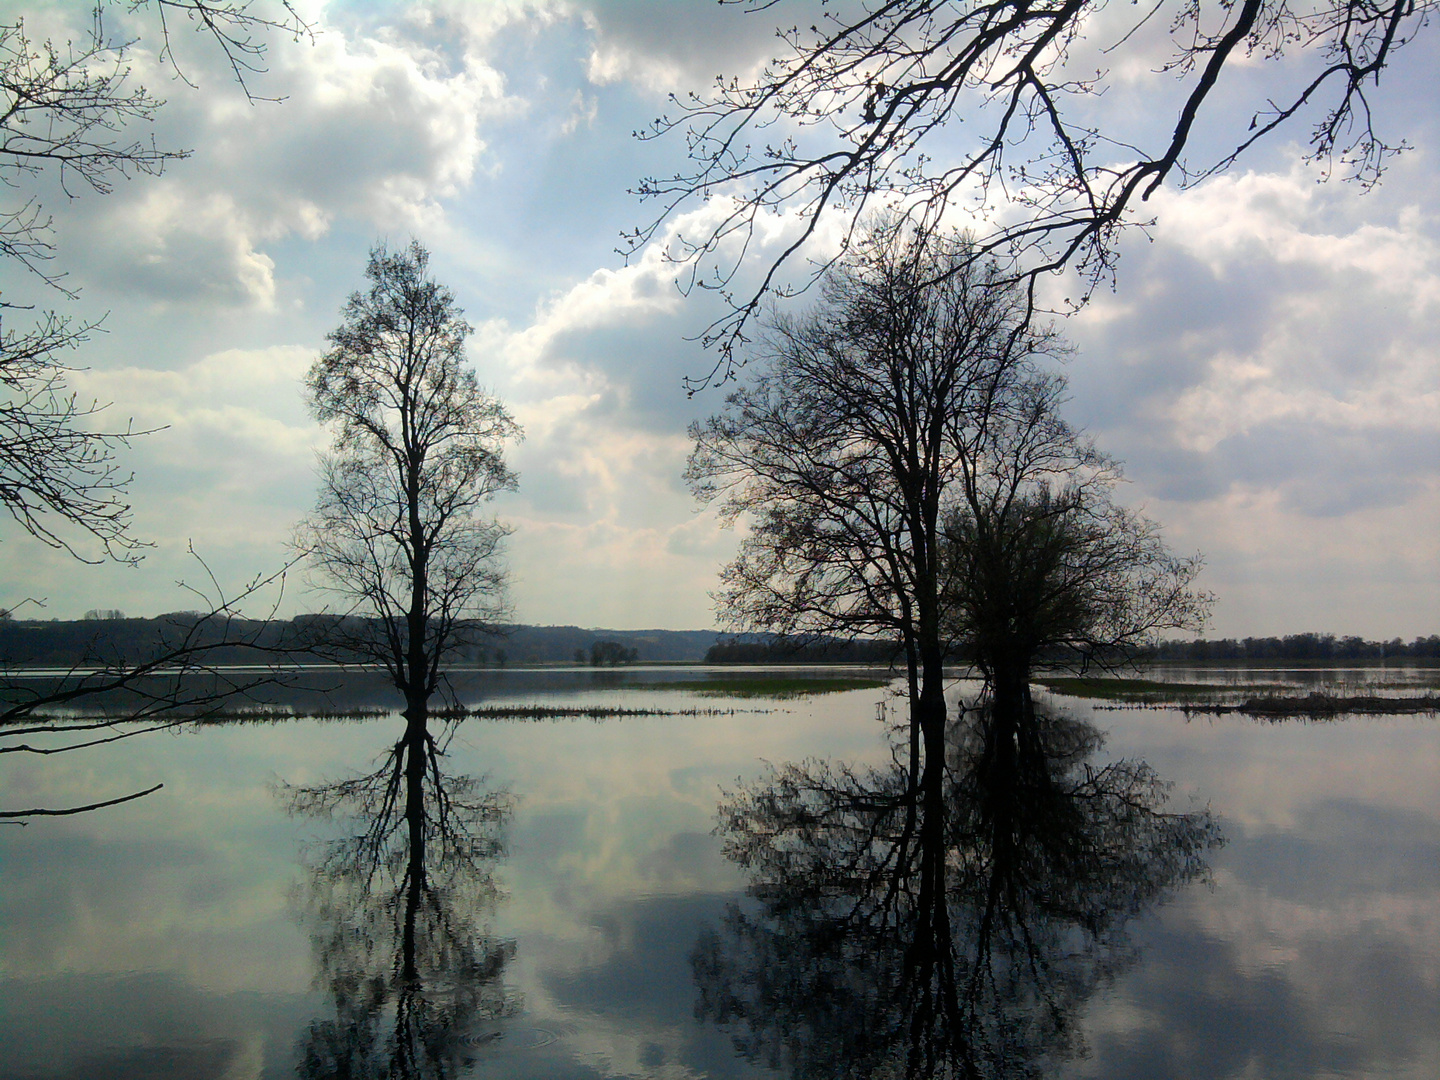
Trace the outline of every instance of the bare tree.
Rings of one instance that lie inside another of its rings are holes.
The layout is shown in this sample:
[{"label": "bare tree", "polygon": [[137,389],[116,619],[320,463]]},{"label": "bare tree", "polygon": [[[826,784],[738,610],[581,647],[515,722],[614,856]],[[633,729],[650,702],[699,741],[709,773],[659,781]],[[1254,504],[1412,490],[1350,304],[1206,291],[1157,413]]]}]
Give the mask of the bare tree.
[{"label": "bare tree", "polygon": [[[1156,0],[1121,18],[1102,0],[864,0],[802,16],[811,23],[778,32],[784,51],[753,79],[719,78],[710,93],[691,93],[640,135],[648,139],[683,130],[691,164],[675,173],[643,179],[637,193],[663,204],[659,218],[627,236],[626,252],[637,252],[678,209],[708,199],[725,209],[715,226],[679,240],[671,255],[689,267],[688,284],[721,291],[729,309],[703,336],[722,350],[714,376],[728,374],[764,295],[786,285],[781,270],[811,238],[827,213],[840,218],[848,242],[868,209],[898,207],[921,232],[937,228],[954,209],[984,223],[973,249],[975,258],[1000,258],[1032,299],[1036,276],[1070,266],[1083,280],[1080,304],[1097,284],[1113,280],[1116,238],[1141,204],[1169,180],[1185,186],[1225,169],[1267,134],[1292,121],[1311,120],[1310,158],[1370,186],[1402,145],[1377,133],[1369,99],[1384,69],[1435,13],[1437,0],[1347,0],[1298,8],[1281,0]],[[1114,83],[1107,62],[1128,70],[1157,67],[1146,123],[1158,123],[1158,138],[1099,122],[1097,101]],[[805,228],[761,273],[758,288],[731,289],[763,215],[782,209],[800,214]],[[1216,104],[1239,67],[1278,66],[1289,84],[1277,95],[1238,108]],[[1186,163],[1202,117],[1221,123],[1221,150],[1212,161]],[[722,0],[755,15],[782,9],[779,0]],[[1169,50],[1150,60],[1147,32],[1169,25]]]},{"label": "bare tree", "polygon": [[451,293],[428,276],[428,252],[414,240],[403,251],[373,250],[366,271],[371,287],[348,298],[342,325],[328,336],[332,348],[313,365],[306,380],[309,404],[316,419],[334,426],[335,444],[321,460],[321,491],[316,509],[299,529],[295,543],[326,587],[341,599],[348,618],[337,621],[318,647],[333,658],[381,665],[404,697],[406,718],[423,732],[430,698],[440,686],[446,660],[485,631],[506,611],[499,551],[508,529],[480,510],[498,492],[515,488],[516,479],[501,456],[504,442],[520,437],[520,429],[499,400],[480,389],[475,372],[464,364],[464,344],[471,331]]},{"label": "bare tree", "polygon": [[942,524],[945,546],[942,604],[950,638],[959,642],[985,676],[998,721],[1010,723],[1034,713],[1029,688],[1033,669],[1040,663],[1082,671],[1094,663],[1110,668],[1127,661],[1161,629],[1200,630],[1213,598],[1193,585],[1203,563],[1199,556],[1178,557],[1167,548],[1154,521],[1113,501],[1121,468],[1058,416],[1064,383],[1054,378],[1030,383],[1017,422],[1000,431],[981,457],[967,467]]},{"label": "bare tree", "polygon": [[967,472],[972,472],[999,434],[1019,420],[1033,384],[1047,380],[1039,364],[1064,350],[1054,333],[1031,327],[1020,290],[999,282],[997,269],[973,259],[971,241],[956,234],[926,238],[894,219],[875,223],[821,282],[821,302],[801,319],[776,315],[753,358],[754,377],[728,397],[725,413],[691,429],[697,444],[686,474],[699,497],[720,500],[721,514],[731,522],[745,515],[749,529],[735,561],[724,571],[718,602],[721,619],[734,629],[803,634],[880,635],[899,642],[906,654],[911,687],[912,759],[918,760],[922,738],[927,769],[943,764],[945,657],[951,645],[942,599],[946,559],[941,522]]}]

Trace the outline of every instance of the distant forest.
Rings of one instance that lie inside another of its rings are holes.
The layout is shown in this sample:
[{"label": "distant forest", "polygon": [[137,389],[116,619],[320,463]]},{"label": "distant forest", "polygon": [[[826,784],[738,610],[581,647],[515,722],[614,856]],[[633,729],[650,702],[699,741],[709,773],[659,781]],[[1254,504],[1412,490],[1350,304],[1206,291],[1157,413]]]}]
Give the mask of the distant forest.
[{"label": "distant forest", "polygon": [[863,640],[849,641],[827,638],[798,640],[755,636],[739,639],[727,638],[710,647],[703,658],[708,663],[852,663],[888,665],[904,657],[898,644],[887,641]]},{"label": "distant forest", "polygon": [[[61,667],[140,663],[160,653],[203,619],[198,613],[174,613],[153,618],[127,618],[107,610],[77,621],[0,619],[0,665]],[[494,635],[461,648],[454,664],[502,667],[515,664],[558,663],[699,662],[720,636],[716,631],[627,630],[589,629],[572,626],[505,626]],[[316,623],[334,617],[307,615],[287,621],[205,620],[198,641],[217,646],[205,655],[206,664],[256,664],[283,657],[287,649],[311,636]],[[255,642],[253,646],[225,646],[219,642],[242,639]],[[292,658],[303,663],[303,653]]]},{"label": "distant forest", "polygon": [[1440,635],[1417,637],[1408,643],[1399,638],[1383,641],[1369,641],[1356,636],[1341,637],[1331,634],[1304,633],[1280,637],[1183,641],[1165,641],[1145,651],[1143,659],[1173,661],[1232,660],[1348,660],[1405,658],[1424,659],[1440,659]]},{"label": "distant forest", "polygon": [[[1354,636],[1341,637],[1333,634],[1305,633],[1280,637],[1184,641],[1163,641],[1139,651],[1134,659],[1151,661],[1274,660],[1336,661],[1411,658],[1440,660],[1440,635],[1418,637],[1408,643],[1398,638],[1387,641],[1370,641]],[[902,654],[898,644],[881,641],[843,641],[835,639],[804,641],[755,637],[724,639],[710,648],[704,658],[710,663],[828,663],[841,662],[887,664],[897,661]],[[949,659],[958,663],[969,662],[964,649],[951,652]]]},{"label": "distant forest", "polygon": [[[612,665],[628,663],[687,662],[766,664],[856,663],[886,665],[900,659],[896,644],[887,641],[777,638],[766,635],[723,635],[716,631],[620,630],[557,626],[515,625],[461,650],[456,664],[500,667],[519,664],[575,663]],[[152,618],[125,618],[119,611],[97,611],[81,621],[0,619],[0,665],[62,667],[145,662],[203,618],[197,613],[175,613]],[[1440,659],[1440,635],[1381,641],[1329,634],[1306,633],[1279,637],[1162,642],[1144,650],[1136,659],[1156,661],[1342,661],[1388,659]],[[218,646],[205,656],[208,664],[262,664],[304,638],[315,622],[333,617],[312,615],[268,622],[209,619],[198,639]],[[219,645],[225,640],[252,639],[256,647]]]}]

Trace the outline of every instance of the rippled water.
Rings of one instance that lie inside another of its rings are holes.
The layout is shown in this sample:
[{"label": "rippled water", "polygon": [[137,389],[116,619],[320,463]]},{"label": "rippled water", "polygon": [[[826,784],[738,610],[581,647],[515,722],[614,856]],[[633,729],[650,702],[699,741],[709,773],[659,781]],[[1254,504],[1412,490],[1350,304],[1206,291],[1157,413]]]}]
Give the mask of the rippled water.
[{"label": "rippled water", "polygon": [[[734,708],[734,715],[645,716],[605,721],[465,721],[442,758],[447,778],[479,778],[470,793],[509,808],[468,877],[433,871],[453,926],[431,925],[426,941],[456,933],[452,951],[432,959],[425,994],[412,1000],[393,990],[397,956],[386,937],[400,894],[358,894],[349,878],[321,873],[358,822],[287,813],[296,787],[320,786],[379,767],[400,732],[398,719],[229,725],[139,738],[94,751],[0,765],[6,805],[62,805],[165,782],[155,796],[97,813],[0,828],[0,1077],[271,1077],[324,1074],[340,1052],[359,1076],[406,1069],[385,1047],[413,1023],[413,1074],[513,1077],[734,1077],[823,1067],[822,1025],[790,999],[764,1007],[798,1018],[788,1050],[704,1004],[694,958],[705,940],[738,957],[724,920],[732,903],[774,942],[791,942],[744,893],[752,878],[725,856],[715,830],[722,793],[763,783],[767,766],[819,759],[889,767],[892,759],[877,712],[888,694],[874,689],[780,700],[596,685],[590,674],[512,674],[470,692],[491,702],[603,703],[666,710]],[[1440,738],[1434,717],[1372,718],[1322,724],[1259,724],[1236,716],[1189,722],[1168,710],[1090,712],[1084,702],[1052,700],[1108,733],[1087,767],[1141,760],[1170,785],[1168,812],[1213,815],[1225,843],[1206,852],[1207,874],[1106,914],[1104,949],[1049,912],[1054,980],[1033,983],[1062,1003],[1065,1038],[993,1067],[1075,1077],[1440,1076]],[[813,972],[791,954],[747,979],[785,972],[792,992],[803,995]],[[465,984],[445,969],[463,952],[490,966]],[[1012,1005],[988,999],[994,1024],[1020,1025]],[[856,959],[862,992],[876,978],[873,957]],[[371,1044],[356,1034],[369,1017]]]}]

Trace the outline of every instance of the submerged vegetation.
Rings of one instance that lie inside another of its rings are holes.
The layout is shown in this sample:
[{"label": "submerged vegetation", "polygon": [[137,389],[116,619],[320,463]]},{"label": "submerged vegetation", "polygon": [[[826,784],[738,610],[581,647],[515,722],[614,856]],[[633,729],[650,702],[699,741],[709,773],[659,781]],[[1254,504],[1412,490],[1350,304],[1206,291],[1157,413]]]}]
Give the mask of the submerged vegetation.
[{"label": "submerged vegetation", "polygon": [[1201,704],[1189,707],[1186,713],[1209,714],[1237,713],[1258,718],[1280,719],[1289,718],[1330,719],[1356,715],[1395,715],[1434,714],[1440,711],[1440,696],[1432,692],[1416,695],[1397,697],[1373,695],[1346,695],[1323,692],[1312,692],[1300,697],[1271,695],[1250,698],[1235,704]]},{"label": "submerged vegetation", "polygon": [[[1216,683],[1170,682],[1138,678],[1072,678],[1040,679],[1040,685],[1055,694],[1111,703],[1110,708],[1143,707],[1180,709],[1188,715],[1238,714],[1260,718],[1336,718],[1354,715],[1412,715],[1440,713],[1440,695],[1422,684],[1386,682],[1366,684],[1362,691],[1348,692],[1343,688],[1301,690],[1283,683]],[[1374,691],[1400,689],[1412,692],[1383,694]]]},{"label": "submerged vegetation", "polygon": [[627,684],[626,689],[668,690],[688,692],[708,697],[758,697],[784,699],[855,690],[884,688],[891,683],[888,677],[866,676],[788,676],[758,675],[743,677],[721,677],[671,682],[662,684],[646,683]]},{"label": "submerged vegetation", "polygon": [[1284,689],[1281,683],[1207,683],[1162,681],[1147,678],[1100,677],[1048,677],[1037,680],[1038,685],[1051,692],[1067,696],[1129,704],[1158,705],[1178,704],[1211,699],[1218,695],[1240,692],[1275,692]]},{"label": "submerged vegetation", "polygon": [[[788,700],[825,694],[887,687],[891,680],[884,673],[861,675],[794,674],[790,672],[772,675],[759,672],[743,676],[685,679],[651,682],[638,679],[595,689],[599,692],[636,691],[683,693],[708,698]],[[604,719],[649,716],[724,716],[765,710],[698,706],[671,708],[647,704],[631,705],[589,704],[567,705],[514,701],[510,703],[438,706],[427,709],[427,717],[442,721],[476,719],[556,719],[567,718]],[[307,703],[263,702],[234,698],[224,702],[208,703],[203,711],[176,710],[169,714],[170,727],[182,724],[265,723],[301,719],[327,721],[367,721],[393,715],[394,707],[367,705],[319,705]],[[72,719],[89,719],[105,724],[125,724],[132,711],[126,702],[90,701],[87,710],[72,709],[63,714]]]}]

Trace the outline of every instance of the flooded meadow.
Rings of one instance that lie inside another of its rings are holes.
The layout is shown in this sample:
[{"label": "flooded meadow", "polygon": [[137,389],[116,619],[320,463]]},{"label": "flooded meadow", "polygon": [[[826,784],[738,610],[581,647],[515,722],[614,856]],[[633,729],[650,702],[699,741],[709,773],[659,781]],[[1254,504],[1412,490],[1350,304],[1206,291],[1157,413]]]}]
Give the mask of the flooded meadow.
[{"label": "flooded meadow", "polygon": [[[1274,721],[1045,691],[1035,731],[997,735],[965,704],[977,685],[957,678],[950,693],[954,722],[943,785],[912,799],[902,681],[868,669],[668,668],[491,670],[456,683],[466,717],[434,725],[440,752],[414,790],[399,782],[396,743],[405,725],[363,681],[331,695],[355,716],[217,723],[144,735],[82,753],[0,764],[7,803],[56,806],[164,783],[154,795],[103,811],[0,827],[0,1077],[41,1078],[953,1076],[1142,1077],[1435,1076],[1440,1058],[1440,736],[1433,714]],[[1307,688],[1355,682],[1344,673],[1228,672],[1221,681]],[[1405,669],[1389,681],[1426,685],[1435,671]],[[1175,671],[1145,673],[1154,682],[1196,681]]]}]

